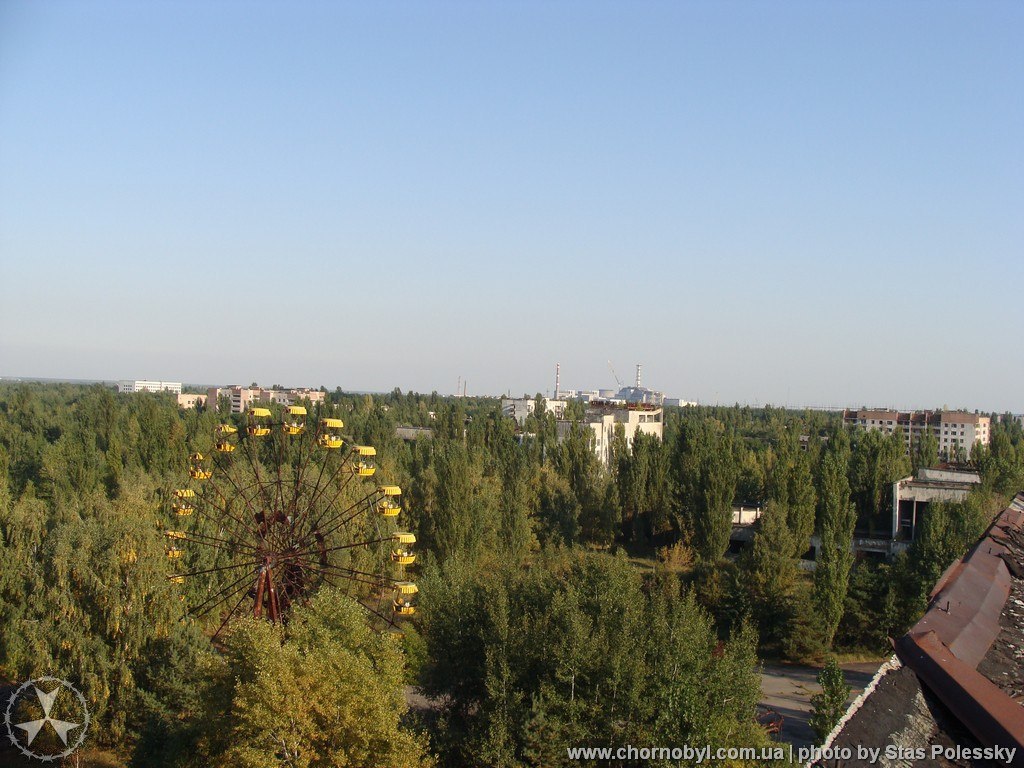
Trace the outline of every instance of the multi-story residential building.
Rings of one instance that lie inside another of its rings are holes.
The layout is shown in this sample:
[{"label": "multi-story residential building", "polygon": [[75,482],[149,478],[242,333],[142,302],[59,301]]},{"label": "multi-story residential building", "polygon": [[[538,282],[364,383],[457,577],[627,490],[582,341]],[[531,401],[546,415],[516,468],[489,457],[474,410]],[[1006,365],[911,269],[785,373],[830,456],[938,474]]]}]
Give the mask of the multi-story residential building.
[{"label": "multi-story residential building", "polygon": [[294,401],[301,400],[307,400],[314,404],[323,404],[326,400],[326,392],[320,389],[306,388],[295,388],[287,390]]},{"label": "multi-story residential building", "polygon": [[990,417],[958,411],[923,411],[903,412],[885,409],[875,410],[844,410],[844,423],[866,429],[882,431],[890,435],[901,429],[908,454],[920,437],[930,432],[937,438],[940,455],[950,459],[959,454],[968,459],[975,444],[989,445]]},{"label": "multi-story residential building", "polygon": [[239,386],[232,386],[228,387],[210,387],[207,392],[207,402],[210,407],[219,411],[221,407],[221,398],[229,398],[229,413],[242,413],[247,411],[250,401],[259,399],[252,396],[254,392],[258,394],[260,390]]},{"label": "multi-story residential building", "polygon": [[320,390],[306,388],[298,389],[267,389],[256,387],[231,386],[222,388],[214,387],[209,388],[207,394],[207,401],[215,408],[219,408],[220,398],[225,397],[230,399],[230,413],[244,413],[253,403],[273,403],[287,406],[304,399],[308,400],[314,404],[323,403],[325,399],[325,393]]},{"label": "multi-story residential building", "polygon": [[207,395],[187,393],[188,394],[178,394],[177,398],[178,408],[187,409],[198,407],[202,407],[206,404]]},{"label": "multi-story residential building", "polygon": [[[536,405],[536,400],[532,398],[502,398],[501,404],[503,416],[514,419],[520,427],[524,426],[527,417],[535,411]],[[563,419],[568,401],[541,397],[545,411],[553,414],[556,419]]]},{"label": "multi-story residential building", "polygon": [[176,395],[181,394],[182,386],[182,382],[176,382],[145,380],[135,380],[133,381],[123,380],[118,383],[118,393],[155,392],[169,392]]},{"label": "multi-story residential building", "polygon": [[[592,445],[594,452],[606,469],[611,463],[611,451],[617,425],[621,425],[627,446],[631,448],[634,439],[637,433],[651,434],[663,440],[663,407],[642,403],[624,404],[591,402],[581,423],[583,427],[591,430],[593,434]],[[562,441],[571,431],[573,422],[560,419],[557,423],[558,440]]]}]

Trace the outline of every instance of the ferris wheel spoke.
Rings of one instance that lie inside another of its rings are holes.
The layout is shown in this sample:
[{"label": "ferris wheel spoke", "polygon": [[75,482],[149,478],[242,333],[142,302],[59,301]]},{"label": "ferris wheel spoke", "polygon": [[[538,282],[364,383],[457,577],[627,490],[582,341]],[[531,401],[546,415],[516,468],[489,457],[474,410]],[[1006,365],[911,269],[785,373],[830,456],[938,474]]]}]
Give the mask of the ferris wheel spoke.
[{"label": "ferris wheel spoke", "polygon": [[219,566],[207,569],[199,570],[181,574],[174,574],[174,576],[189,577],[225,571],[243,567],[251,567],[255,568],[259,563],[258,559],[241,563],[237,563],[224,566]]},{"label": "ferris wheel spoke", "polygon": [[297,538],[301,547],[310,547],[315,546],[315,542],[322,544],[325,538],[320,534],[320,530],[315,527],[313,522],[307,519],[300,522],[300,526],[297,532]]},{"label": "ferris wheel spoke", "polygon": [[[328,529],[322,534],[324,538],[334,533],[357,517],[365,511],[360,507],[364,504],[368,504],[373,497],[377,495],[376,489],[375,491],[351,505],[334,516],[329,522],[325,523],[323,527]],[[356,511],[335,525],[335,521],[340,517],[353,510],[354,508]]]},{"label": "ferris wheel spoke", "polygon": [[[247,588],[251,585],[247,583],[240,587],[238,585],[247,580],[251,580],[252,574],[246,573],[226,587],[223,588],[199,605],[189,611],[190,615],[204,615],[218,606],[238,593],[239,589]],[[211,605],[214,600],[218,601]]]},{"label": "ferris wheel spoke", "polygon": [[[196,506],[196,513],[201,519],[214,526],[219,526],[218,531],[226,529],[222,522],[218,520],[211,514],[200,506]],[[243,522],[232,516],[228,515],[228,517],[235,521],[236,525],[241,526],[241,530],[228,528],[229,532],[237,538],[242,538],[244,534],[250,533],[251,529],[245,526]],[[188,535],[200,535],[190,531]],[[218,511],[222,511],[218,507]]]},{"label": "ferris wheel spoke", "polygon": [[295,473],[294,476],[296,483],[296,488],[301,481],[304,468],[308,463],[312,455],[313,451],[308,449],[316,442],[310,443],[310,438],[316,434],[318,430],[310,430],[308,424],[308,415],[306,427],[301,433],[290,440],[289,445],[293,446],[297,446],[294,451],[298,453],[298,461],[293,463],[290,459],[289,464]]},{"label": "ferris wheel spoke", "polygon": [[348,477],[344,478],[334,494],[327,503],[325,509],[334,508],[339,498],[356,475],[353,471]]},{"label": "ferris wheel spoke", "polygon": [[[175,536],[172,538],[207,545],[220,550],[230,552],[237,555],[250,554],[258,551],[255,546],[249,545],[236,541],[231,541],[203,534],[192,532],[184,532],[183,535]],[[238,549],[248,550],[250,552],[239,552]]]},{"label": "ferris wheel spoke", "polygon": [[381,589],[378,595],[377,604],[377,611],[379,612],[383,607],[384,602],[385,598],[385,590]]},{"label": "ferris wheel spoke", "polygon": [[351,573],[369,578],[375,579],[382,583],[387,583],[393,581],[390,577],[383,574],[362,571],[344,566],[330,565],[330,567],[346,571]]},{"label": "ferris wheel spoke", "polygon": [[[211,493],[204,493],[201,497],[204,501],[225,514],[230,515],[230,503],[225,493],[221,491],[220,487],[214,484],[210,486]],[[223,507],[216,503],[217,497],[223,502]],[[247,502],[249,498],[242,496],[243,502]],[[240,497],[243,494],[239,493]]]},{"label": "ferris wheel spoke", "polygon": [[317,570],[316,572],[322,575],[330,574],[338,578],[344,579],[351,582],[376,587],[384,586],[381,583],[367,580],[356,577],[349,574],[332,572],[327,570]]},{"label": "ferris wheel spoke", "polygon": [[[311,497],[308,508],[312,508],[318,502],[325,491],[333,485],[346,467],[348,462],[355,453],[355,449],[350,449],[346,457],[339,462],[338,466],[328,482]],[[325,509],[330,509],[333,505],[355,475],[354,473],[342,479],[337,491],[334,496]]]},{"label": "ferris wheel spoke", "polygon": [[[332,503],[327,506],[321,513],[314,526],[318,529],[330,529],[340,518],[353,510],[357,510],[354,514],[342,521],[341,525],[346,524],[363,512],[360,505],[367,504],[379,494],[379,490],[375,489],[364,497],[344,508],[340,509]],[[333,510],[333,513],[328,517],[328,510]],[[327,517],[326,521],[323,517]]]},{"label": "ferris wheel spoke", "polygon": [[[253,455],[253,450],[247,448],[244,452],[254,475],[259,494],[262,498],[263,502],[268,509],[273,506],[267,493],[261,476],[258,467],[258,460]],[[247,444],[257,445],[259,443],[253,443],[253,437],[246,441]]]},{"label": "ferris wheel spoke", "polygon": [[276,509],[282,510],[284,506],[283,501],[283,488],[282,469],[285,462],[285,446],[287,439],[283,432],[277,436],[277,460],[275,463],[276,476],[275,491],[277,502]]},{"label": "ferris wheel spoke", "polygon": [[299,495],[301,490],[304,486],[304,479],[306,470],[311,459],[320,434],[320,427],[318,427],[314,433],[307,430],[300,435],[300,439],[304,442],[308,441],[310,444],[308,449],[300,451],[301,460],[295,477],[294,490],[291,501],[288,506],[289,512],[295,519],[298,515],[297,506]]},{"label": "ferris wheel spoke", "polygon": [[386,615],[366,605],[361,601],[356,601],[363,609],[376,616],[386,623],[389,627],[396,628],[397,626],[393,618]]},{"label": "ferris wheel spoke", "polygon": [[317,480],[311,491],[311,504],[317,500],[323,491],[330,487],[336,480],[346,465],[346,461],[352,454],[350,449],[344,458],[338,458],[333,452],[328,451],[327,456],[337,460],[338,465],[330,475],[327,484],[321,488],[321,484],[328,461],[326,460],[320,464],[320,470],[318,474]]},{"label": "ferris wheel spoke", "polygon": [[[218,486],[210,486],[224,502],[223,507],[211,503],[216,509],[229,517],[244,528],[248,533],[252,534],[256,533],[255,529],[245,523],[244,520],[236,516],[229,511],[229,502],[227,498]],[[247,508],[255,519],[257,515],[257,512],[246,495],[239,487],[229,473],[224,473],[234,488],[239,497],[241,497]]]},{"label": "ferris wheel spoke", "polygon": [[291,595],[301,596],[304,581],[300,578],[296,577],[294,570],[286,567],[282,574],[281,586],[284,593],[287,597]]},{"label": "ferris wheel spoke", "polygon": [[[387,537],[364,541],[350,543],[327,548],[318,551],[320,555],[325,555],[332,552],[345,550],[363,546],[368,546],[372,544],[392,541],[394,537],[388,536]],[[293,559],[298,556],[298,553],[294,554],[284,554],[281,559]]]},{"label": "ferris wheel spoke", "polygon": [[380,575],[367,573],[353,569],[328,564],[306,565],[306,567],[312,571],[322,573],[330,573],[355,582],[377,587],[386,587],[391,580],[388,578]]},{"label": "ferris wheel spoke", "polygon": [[[325,468],[327,463],[326,461],[320,463],[319,471],[316,482],[313,487],[310,493],[311,499],[315,499],[319,491],[320,483],[323,477]],[[296,498],[298,494],[298,487],[296,490]]]},{"label": "ferris wheel spoke", "polygon": [[[243,485],[241,481],[234,474],[229,466],[225,463],[223,469],[214,477],[223,477],[227,479],[236,494],[242,497],[242,499],[248,506],[252,506],[252,494],[248,493],[255,486],[255,482],[248,485]],[[217,491],[221,498],[225,498],[218,485]]]},{"label": "ferris wheel spoke", "polygon": [[216,638],[228,623],[241,606],[246,597],[248,596],[247,591],[243,591],[241,596],[239,599],[228,613],[211,637]]},{"label": "ferris wheel spoke", "polygon": [[[365,610],[371,614],[376,616],[386,623],[389,626],[393,628],[397,626],[393,618],[387,616],[365,605],[362,601],[356,600],[356,603]],[[329,578],[325,576],[324,579],[327,584],[332,587],[340,590],[341,587]]]}]

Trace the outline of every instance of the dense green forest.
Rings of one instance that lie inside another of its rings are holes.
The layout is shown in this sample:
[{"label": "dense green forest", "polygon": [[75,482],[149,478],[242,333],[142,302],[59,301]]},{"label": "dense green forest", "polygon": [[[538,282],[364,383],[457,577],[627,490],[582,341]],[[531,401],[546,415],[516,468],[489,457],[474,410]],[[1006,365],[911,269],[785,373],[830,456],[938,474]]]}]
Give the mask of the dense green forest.
[{"label": "dense green forest", "polygon": [[[211,643],[211,621],[184,618],[198,587],[170,583],[164,536],[169,492],[187,475],[189,451],[208,450],[218,413],[178,409],[172,397],[147,394],[119,395],[101,386],[3,385],[0,389],[0,673],[8,682],[51,673],[69,678],[86,692],[94,718],[89,741],[128,765],[556,766],[566,764],[565,746],[626,744],[756,746],[768,741],[753,719],[760,692],[757,659],[823,660],[831,653],[877,654],[919,614],[940,572],[978,536],[1008,495],[1024,487],[1024,441],[1018,421],[993,422],[991,445],[973,455],[984,485],[961,504],[933,505],[910,549],[889,563],[853,558],[848,545],[855,529],[871,532],[885,524],[893,481],[938,460],[928,440],[906,458],[901,437],[845,430],[836,414],[736,407],[667,409],[664,441],[640,436],[629,450],[620,434],[606,472],[580,427],[559,443],[553,417],[539,409],[519,432],[494,399],[394,393],[378,396],[329,393],[321,415],[342,417],[354,441],[377,446],[379,479],[404,488],[404,525],[418,537],[419,611],[401,636],[376,631],[353,601],[326,586],[283,627],[247,620],[234,621],[224,639]],[[729,551],[733,503],[765,505],[753,541],[740,551]],[[407,711],[401,685],[418,685],[434,704],[425,711]],[[398,424],[431,427],[433,437],[407,442],[395,435]],[[799,567],[815,533],[822,540],[813,574]]]}]

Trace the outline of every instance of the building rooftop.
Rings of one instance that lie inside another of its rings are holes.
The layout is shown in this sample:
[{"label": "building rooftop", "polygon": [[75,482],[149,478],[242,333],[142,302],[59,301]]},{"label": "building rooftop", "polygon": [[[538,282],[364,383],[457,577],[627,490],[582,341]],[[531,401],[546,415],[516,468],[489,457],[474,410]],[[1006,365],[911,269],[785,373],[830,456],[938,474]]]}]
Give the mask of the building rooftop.
[{"label": "building rooftop", "polygon": [[871,408],[873,409],[844,409],[844,419],[861,419],[881,421],[893,421],[908,422],[912,424],[941,423],[952,423],[977,424],[983,419],[990,418],[982,414],[956,410],[926,410],[902,411],[891,409]]},{"label": "building rooftop", "polygon": [[[812,765],[850,768],[875,764],[907,766],[1024,766],[1024,542],[1024,494],[1019,494],[1010,507],[1003,511],[971,551],[947,570],[931,594],[928,610],[919,622],[895,643],[897,655],[883,669],[825,742],[827,748],[851,748],[853,757],[815,761]],[[964,753],[964,749],[994,748],[1003,747],[1002,758],[994,761],[978,753]],[[877,749],[894,757],[875,762],[857,751],[857,747]],[[935,755],[934,747],[961,751]]]},{"label": "building rooftop", "polygon": [[662,410],[662,406],[657,404],[640,402],[624,402],[604,400],[591,400],[588,405],[588,410],[625,410],[648,411],[655,411]]}]

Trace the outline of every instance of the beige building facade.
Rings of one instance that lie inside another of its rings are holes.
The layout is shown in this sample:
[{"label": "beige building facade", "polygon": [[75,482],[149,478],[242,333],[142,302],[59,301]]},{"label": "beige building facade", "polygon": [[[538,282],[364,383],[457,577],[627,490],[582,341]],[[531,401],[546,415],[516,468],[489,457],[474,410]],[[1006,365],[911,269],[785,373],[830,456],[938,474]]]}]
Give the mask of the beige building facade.
[{"label": "beige building facade", "polygon": [[186,409],[205,406],[207,396],[202,394],[185,393],[187,394],[177,394],[177,403],[179,408]]},{"label": "beige building facade", "polygon": [[898,430],[902,430],[908,454],[919,439],[930,431],[938,440],[940,457],[953,458],[959,454],[968,459],[975,444],[988,445],[990,437],[991,417],[959,411],[924,411],[902,412],[888,409],[866,410],[848,410],[844,412],[844,423],[864,429],[881,431],[891,435]]},{"label": "beige building facade", "polygon": [[[627,446],[631,449],[635,436],[640,433],[654,436],[663,440],[663,407],[646,404],[606,404],[598,402],[590,404],[580,425],[591,430],[593,450],[605,468],[610,468],[613,442],[617,426],[621,425]],[[566,420],[558,420],[557,425],[559,442],[565,439],[571,431],[573,422]]]},{"label": "beige building facade", "polygon": [[313,405],[325,402],[325,393],[320,390],[306,388],[298,389],[267,389],[256,387],[229,386],[220,388],[214,387],[209,388],[207,394],[207,400],[215,409],[219,409],[221,397],[229,398],[230,404],[229,409],[231,413],[243,413],[257,403],[271,403],[287,406],[302,400],[309,400]]}]

